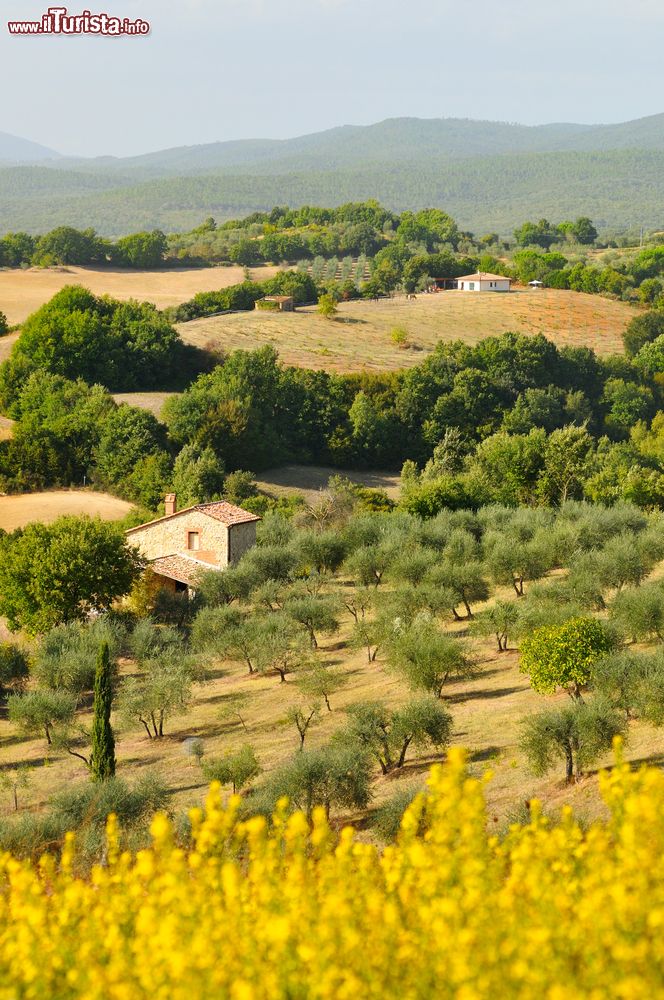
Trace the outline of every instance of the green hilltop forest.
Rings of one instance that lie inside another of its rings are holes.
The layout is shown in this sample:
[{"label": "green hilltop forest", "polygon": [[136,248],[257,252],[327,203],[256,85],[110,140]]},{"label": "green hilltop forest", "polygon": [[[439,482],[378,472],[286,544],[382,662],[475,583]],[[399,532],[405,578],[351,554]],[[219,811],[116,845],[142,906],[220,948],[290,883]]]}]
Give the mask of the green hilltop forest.
[{"label": "green hilltop forest", "polygon": [[660,226],[664,181],[661,160],[664,143],[664,116],[659,115],[611,126],[552,125],[535,127],[448,119],[393,119],[370,126],[349,126],[288,140],[250,140],[177,148],[126,159],[108,157],[86,160],[30,156],[30,166],[18,166],[0,137],[0,216],[3,230],[26,229],[35,233],[61,224],[92,226],[109,237],[142,228],[189,229],[206,213],[224,219],[286,203],[296,206],[304,203],[333,204],[376,197],[395,212],[430,205],[448,210],[464,229],[490,228],[506,234],[536,206],[544,215],[566,217],[588,212],[602,230]]}]

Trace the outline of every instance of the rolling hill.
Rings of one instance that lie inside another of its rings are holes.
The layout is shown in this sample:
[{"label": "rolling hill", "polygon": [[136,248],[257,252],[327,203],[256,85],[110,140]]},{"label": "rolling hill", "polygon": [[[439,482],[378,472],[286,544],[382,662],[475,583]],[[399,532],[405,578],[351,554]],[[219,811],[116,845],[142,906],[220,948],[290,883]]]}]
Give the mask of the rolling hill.
[{"label": "rolling hill", "polygon": [[0,131],[0,163],[30,163],[60,158],[60,154],[53,150],[34,142]]},{"label": "rolling hill", "polygon": [[0,224],[3,230],[24,229],[37,233],[59,224],[93,226],[106,235],[118,235],[141,228],[188,229],[210,213],[221,220],[282,204],[334,204],[373,197],[398,211],[432,205],[447,209],[467,230],[508,232],[526,218],[548,216],[556,220],[588,213],[601,228],[661,227],[664,196],[664,114],[613,125],[558,124],[533,126],[451,119],[394,118],[371,126],[347,126],[286,140],[249,140],[170,149],[131,158],[59,159],[0,169]]}]

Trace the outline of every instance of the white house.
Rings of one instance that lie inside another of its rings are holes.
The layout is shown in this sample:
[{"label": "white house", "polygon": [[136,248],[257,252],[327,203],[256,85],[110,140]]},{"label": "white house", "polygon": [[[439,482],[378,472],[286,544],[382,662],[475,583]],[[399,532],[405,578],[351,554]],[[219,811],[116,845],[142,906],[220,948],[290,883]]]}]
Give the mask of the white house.
[{"label": "white house", "polygon": [[509,292],[511,289],[511,279],[502,275],[480,272],[463,276],[457,278],[457,288],[462,291],[479,292]]}]

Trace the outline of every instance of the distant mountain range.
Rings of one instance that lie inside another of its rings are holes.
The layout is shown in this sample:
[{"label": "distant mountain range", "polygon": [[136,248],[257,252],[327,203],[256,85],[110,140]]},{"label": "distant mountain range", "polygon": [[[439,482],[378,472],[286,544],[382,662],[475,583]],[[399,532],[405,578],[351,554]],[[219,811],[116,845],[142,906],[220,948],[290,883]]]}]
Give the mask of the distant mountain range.
[{"label": "distant mountain range", "polygon": [[0,164],[32,163],[59,158],[60,154],[48,148],[37,143],[2,132],[0,132]]},{"label": "distant mountain range", "polygon": [[22,228],[35,232],[63,223],[94,228],[111,236],[144,227],[187,229],[211,213],[220,220],[280,204],[332,204],[375,196],[396,210],[434,205],[448,210],[465,229],[507,232],[525,218],[548,215],[555,219],[589,213],[602,228],[664,225],[664,114],[613,125],[583,125],[567,123],[533,126],[459,119],[393,118],[371,126],[345,126],[287,140],[243,140],[173,148],[131,158],[68,159],[43,146],[0,133],[0,225],[4,230]]}]

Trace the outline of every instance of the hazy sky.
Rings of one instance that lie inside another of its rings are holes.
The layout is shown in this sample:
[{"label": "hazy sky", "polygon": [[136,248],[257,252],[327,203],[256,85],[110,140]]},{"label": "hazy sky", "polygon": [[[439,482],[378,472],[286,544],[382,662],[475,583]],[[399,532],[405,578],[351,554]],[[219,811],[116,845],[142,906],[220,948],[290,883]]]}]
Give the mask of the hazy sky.
[{"label": "hazy sky", "polygon": [[150,36],[118,39],[82,37],[17,37],[8,35],[6,20],[39,20],[50,4],[47,0],[0,0],[0,130],[38,141],[69,155],[130,154],[171,146],[247,137],[287,137],[347,123],[364,124],[395,116],[484,118],[530,124],[553,121],[612,122],[664,112],[664,3],[660,0],[556,0],[552,3],[517,0],[204,0],[78,0],[67,5],[71,15],[86,9],[151,22]]}]

